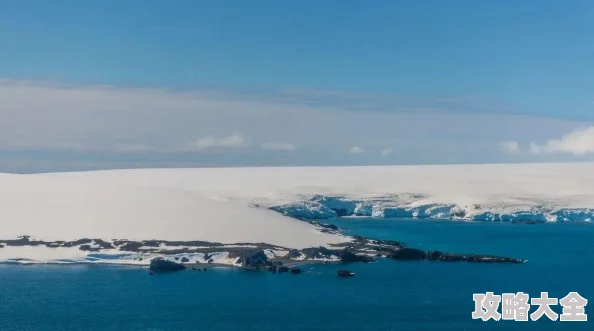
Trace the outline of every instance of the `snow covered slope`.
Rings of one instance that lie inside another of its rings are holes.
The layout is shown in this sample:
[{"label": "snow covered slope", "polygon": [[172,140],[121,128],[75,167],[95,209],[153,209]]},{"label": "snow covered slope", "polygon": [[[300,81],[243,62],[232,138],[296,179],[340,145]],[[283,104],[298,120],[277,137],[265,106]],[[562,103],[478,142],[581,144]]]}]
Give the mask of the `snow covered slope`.
[{"label": "snow covered slope", "polygon": [[73,240],[84,238],[147,240],[200,240],[224,243],[265,243],[291,248],[303,248],[342,242],[349,238],[334,234],[321,232],[314,226],[282,215],[321,219],[341,215],[364,215],[380,217],[441,217],[483,220],[590,221],[594,210],[594,163],[566,164],[478,165],[365,167],[159,169],[121,170],[26,175],[0,174],[0,241],[26,235],[42,240]]},{"label": "snow covered slope", "polygon": [[[250,207],[251,197],[245,193],[249,188],[242,188],[240,183],[230,183],[226,176],[212,176],[208,170],[134,170],[24,175],[0,174],[0,241],[26,235],[39,240],[74,240],[86,238],[144,240],[152,239],[167,240],[199,240],[224,243],[265,243],[293,248],[302,248],[344,242],[345,237],[321,232],[312,225],[283,216],[271,210]],[[238,170],[249,177],[251,170]],[[225,187],[230,184],[239,185],[236,187]]]}]

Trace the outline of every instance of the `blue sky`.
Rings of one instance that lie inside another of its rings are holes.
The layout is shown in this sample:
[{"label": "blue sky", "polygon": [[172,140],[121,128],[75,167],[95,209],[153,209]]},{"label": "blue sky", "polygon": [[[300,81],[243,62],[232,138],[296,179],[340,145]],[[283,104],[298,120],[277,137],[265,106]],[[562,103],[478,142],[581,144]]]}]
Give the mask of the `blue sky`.
[{"label": "blue sky", "polygon": [[29,0],[0,3],[0,103],[4,125],[0,125],[0,171],[40,171],[143,166],[262,165],[320,165],[559,161],[589,160],[594,148],[594,130],[589,130],[594,118],[594,43],[590,42],[594,31],[594,3],[590,1],[294,1],[177,1],[135,0],[119,1]]}]

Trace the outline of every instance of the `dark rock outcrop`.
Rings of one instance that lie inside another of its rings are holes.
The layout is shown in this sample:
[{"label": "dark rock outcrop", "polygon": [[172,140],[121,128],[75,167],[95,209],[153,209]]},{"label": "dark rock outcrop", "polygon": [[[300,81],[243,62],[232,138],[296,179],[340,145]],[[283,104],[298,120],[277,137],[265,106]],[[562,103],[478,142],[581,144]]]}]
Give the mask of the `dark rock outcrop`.
[{"label": "dark rock outcrop", "polygon": [[254,252],[247,252],[243,254],[242,259],[242,266],[244,267],[260,269],[271,265],[266,255],[263,250],[259,250]]},{"label": "dark rock outcrop", "polygon": [[[462,261],[476,263],[525,263],[523,259],[475,254],[454,254],[437,251],[425,251],[408,247],[399,241],[374,239],[355,235],[350,237],[350,240],[324,247],[313,247],[302,249],[294,249],[262,243],[236,243],[230,251],[220,246],[224,244],[199,241],[172,241],[156,240],[134,241],[123,239],[114,240],[113,243],[98,239],[91,239],[85,238],[72,241],[47,241],[33,240],[28,236],[21,236],[16,239],[0,240],[0,248],[8,246],[35,246],[44,245],[49,248],[68,247],[77,247],[81,250],[91,252],[100,252],[104,249],[115,249],[123,252],[130,251],[140,253],[156,253],[170,256],[170,260],[181,261],[181,263],[170,262],[161,260],[151,261],[151,271],[165,269],[177,270],[176,265],[191,262],[188,258],[181,254],[204,254],[204,260],[208,263],[214,263],[214,255],[227,250],[230,258],[238,258],[237,261],[243,268],[251,270],[268,270],[272,272],[292,272],[289,268],[283,266],[283,261],[329,262],[338,260],[343,263],[359,262],[364,263],[374,262],[376,258],[391,258],[395,260],[420,260],[450,262],[457,262]],[[268,249],[286,251],[287,254],[269,258],[264,251]],[[310,220],[306,221],[318,225],[323,230],[332,231],[338,228],[332,225],[321,224],[317,221]],[[139,262],[143,258],[138,257]]]},{"label": "dark rock outcrop", "polygon": [[152,272],[160,272],[175,271],[184,270],[186,267],[182,264],[177,263],[172,261],[164,260],[165,259],[158,257],[160,258],[155,258],[151,260],[150,264],[149,269]]},{"label": "dark rock outcrop", "polygon": [[86,244],[85,245],[81,245],[79,246],[79,250],[83,251],[96,252],[100,251],[101,249],[102,248],[94,247],[92,248],[90,245]]},{"label": "dark rock outcrop", "polygon": [[424,260],[427,256],[426,252],[423,251],[418,249],[410,248],[401,248],[399,249],[394,251],[389,257],[396,260]]},{"label": "dark rock outcrop", "polygon": [[433,261],[438,260],[443,256],[443,253],[439,251],[428,251],[426,254],[426,258],[429,260]]},{"label": "dark rock outcrop", "polygon": [[337,231],[341,229],[337,226],[333,224],[329,224],[325,223],[314,222],[314,224],[325,229],[331,230],[333,231]]},{"label": "dark rock outcrop", "polygon": [[454,218],[464,218],[466,216],[466,212],[463,210],[457,210],[453,212],[452,211],[451,217]]},{"label": "dark rock outcrop", "polygon": [[294,267],[290,269],[291,274],[301,274],[302,272],[303,271],[299,268]]},{"label": "dark rock outcrop", "polygon": [[331,250],[325,247],[321,246],[319,247],[315,247],[302,249],[301,252],[302,253],[309,259],[326,259],[330,258],[337,253],[336,252],[335,250]]},{"label": "dark rock outcrop", "polygon": [[[424,252],[419,250],[407,248],[403,248],[393,253],[390,257],[394,259],[405,260],[421,260],[425,259],[431,261],[456,262],[460,262],[491,263],[524,263],[525,261],[521,259],[488,255],[464,254],[457,254],[445,253],[438,251],[432,251]],[[402,251],[404,251],[404,255]]]},{"label": "dark rock outcrop", "polygon": [[338,255],[340,258],[342,263],[367,263],[374,262],[374,258],[364,255],[358,255],[347,249],[340,251]]},{"label": "dark rock outcrop", "polygon": [[513,263],[515,264],[524,263],[527,261],[520,259],[513,258],[485,255],[476,255],[473,254],[469,255],[465,255],[466,257],[466,261],[470,262],[487,263]]},{"label": "dark rock outcrop", "polygon": [[239,258],[236,263],[240,263],[242,267],[247,269],[266,270],[266,269],[272,271],[270,267],[274,265],[273,264],[266,255],[263,250],[259,249],[250,249],[252,250],[234,251],[229,252],[229,258]]},{"label": "dark rock outcrop", "polygon": [[301,256],[301,252],[299,250],[295,249],[291,249],[286,256],[286,257],[290,259],[294,259],[299,257]]}]

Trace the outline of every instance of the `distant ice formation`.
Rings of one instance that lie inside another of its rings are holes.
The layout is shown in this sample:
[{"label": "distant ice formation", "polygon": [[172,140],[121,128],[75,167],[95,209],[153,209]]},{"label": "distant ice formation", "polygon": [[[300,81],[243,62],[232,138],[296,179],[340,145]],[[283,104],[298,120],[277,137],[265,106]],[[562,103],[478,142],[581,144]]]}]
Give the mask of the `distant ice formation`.
[{"label": "distant ice formation", "polygon": [[475,221],[498,221],[516,223],[572,222],[592,222],[594,218],[594,209],[588,208],[556,208],[552,206],[537,206],[531,207],[508,205],[465,205],[432,203],[428,204],[418,204],[414,202],[403,204],[398,204],[398,196],[394,201],[384,198],[368,198],[360,200],[342,197],[315,196],[307,200],[294,202],[270,207],[270,209],[291,217],[299,219],[320,220],[342,217],[357,217],[423,219],[453,219]]}]

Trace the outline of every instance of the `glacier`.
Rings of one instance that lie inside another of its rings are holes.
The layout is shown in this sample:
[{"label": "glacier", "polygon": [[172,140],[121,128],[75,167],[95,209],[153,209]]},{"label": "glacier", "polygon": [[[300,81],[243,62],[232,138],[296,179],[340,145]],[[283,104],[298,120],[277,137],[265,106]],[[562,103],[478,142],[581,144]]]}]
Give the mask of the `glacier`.
[{"label": "glacier", "polygon": [[[233,266],[233,259],[223,257],[235,247],[247,248],[264,244],[284,256],[292,249],[307,249],[313,247],[329,247],[351,242],[353,238],[324,227],[321,222],[304,222],[299,220],[321,220],[340,217],[413,218],[431,218],[521,223],[566,222],[593,222],[594,215],[594,163],[560,163],[556,164],[520,164],[409,166],[232,168],[160,169],[135,169],[35,174],[0,174],[0,261],[41,263],[50,261],[145,264],[147,256],[165,255],[199,261],[205,247],[192,244],[183,248],[193,256],[177,256],[173,253],[181,247],[158,248],[151,246],[148,252],[139,250],[131,254],[118,245],[99,247],[101,243],[114,243],[123,239],[152,245],[151,240],[170,241],[170,247],[177,241],[202,241],[217,244],[209,247],[209,253],[219,253],[222,262]],[[5,243],[25,236],[32,241],[28,246],[10,246]],[[94,242],[63,245],[90,237]],[[42,240],[46,244],[31,244]]]},{"label": "glacier", "polygon": [[411,203],[398,205],[397,200],[390,202],[385,198],[358,200],[347,197],[340,197],[332,196],[321,199],[317,197],[276,206],[271,206],[270,209],[296,219],[309,220],[322,220],[343,217],[361,217],[402,219],[448,219],[474,221],[497,221],[515,223],[575,222],[590,223],[594,220],[594,208],[556,208],[552,206],[538,206],[526,209],[522,206],[459,205],[446,203],[419,204]]}]

